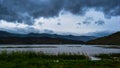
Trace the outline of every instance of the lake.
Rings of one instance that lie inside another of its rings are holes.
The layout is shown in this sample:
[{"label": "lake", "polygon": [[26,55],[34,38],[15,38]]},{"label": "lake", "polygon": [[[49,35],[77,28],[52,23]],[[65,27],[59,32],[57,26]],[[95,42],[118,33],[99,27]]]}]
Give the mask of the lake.
[{"label": "lake", "polygon": [[28,51],[41,52],[53,54],[66,53],[71,53],[82,54],[86,54],[90,56],[97,54],[106,53],[104,54],[115,53],[120,53],[120,47],[118,46],[114,47],[116,46],[113,47],[112,45],[105,45],[107,46],[99,45],[0,45],[0,52],[6,50],[7,52],[18,51]]}]

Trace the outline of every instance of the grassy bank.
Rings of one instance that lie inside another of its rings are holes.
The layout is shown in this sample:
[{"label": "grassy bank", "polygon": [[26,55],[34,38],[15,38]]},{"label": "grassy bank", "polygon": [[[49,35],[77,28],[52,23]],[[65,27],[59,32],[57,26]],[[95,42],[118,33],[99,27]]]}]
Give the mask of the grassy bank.
[{"label": "grassy bank", "polygon": [[110,60],[106,60],[92,61],[88,58],[89,57],[84,55],[70,54],[63,54],[55,55],[45,54],[41,52],[37,53],[33,52],[16,52],[8,53],[4,51],[1,53],[0,54],[0,68],[120,68],[120,61]]}]

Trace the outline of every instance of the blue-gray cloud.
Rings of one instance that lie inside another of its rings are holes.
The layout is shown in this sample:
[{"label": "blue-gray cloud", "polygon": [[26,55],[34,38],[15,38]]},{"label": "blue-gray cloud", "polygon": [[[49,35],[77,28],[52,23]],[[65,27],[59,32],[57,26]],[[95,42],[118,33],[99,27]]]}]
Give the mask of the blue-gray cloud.
[{"label": "blue-gray cloud", "polygon": [[95,22],[95,24],[100,25],[104,25],[106,23],[102,20],[99,20]]},{"label": "blue-gray cloud", "polygon": [[25,22],[27,24],[33,24],[35,18],[42,17],[53,17],[58,16],[61,10],[65,10],[70,12],[74,14],[77,14],[84,15],[86,11],[90,8],[94,8],[98,11],[100,11],[104,12],[105,16],[108,17],[115,16],[119,16],[120,14],[120,0],[0,0],[0,19],[2,19],[8,21],[12,21]]}]

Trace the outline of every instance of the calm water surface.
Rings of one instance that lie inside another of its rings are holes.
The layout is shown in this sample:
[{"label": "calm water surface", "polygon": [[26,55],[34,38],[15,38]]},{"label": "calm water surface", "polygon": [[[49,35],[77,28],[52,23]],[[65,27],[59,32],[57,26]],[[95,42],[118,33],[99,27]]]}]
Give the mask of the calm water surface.
[{"label": "calm water surface", "polygon": [[14,51],[29,51],[40,52],[41,51],[45,53],[55,54],[62,53],[70,53],[83,54],[83,53],[89,55],[89,56],[92,55],[104,53],[106,54],[113,53],[120,53],[120,48],[103,48],[102,45],[0,45],[0,52],[5,50],[9,52]]}]

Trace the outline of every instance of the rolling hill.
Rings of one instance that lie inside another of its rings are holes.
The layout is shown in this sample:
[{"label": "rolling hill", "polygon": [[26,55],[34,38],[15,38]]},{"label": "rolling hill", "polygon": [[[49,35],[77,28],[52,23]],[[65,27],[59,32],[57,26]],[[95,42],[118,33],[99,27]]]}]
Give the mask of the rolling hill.
[{"label": "rolling hill", "polygon": [[112,34],[108,36],[103,37],[93,40],[87,42],[87,44],[92,44],[96,45],[94,44],[105,45],[120,45],[120,32],[118,32],[113,34]]}]

